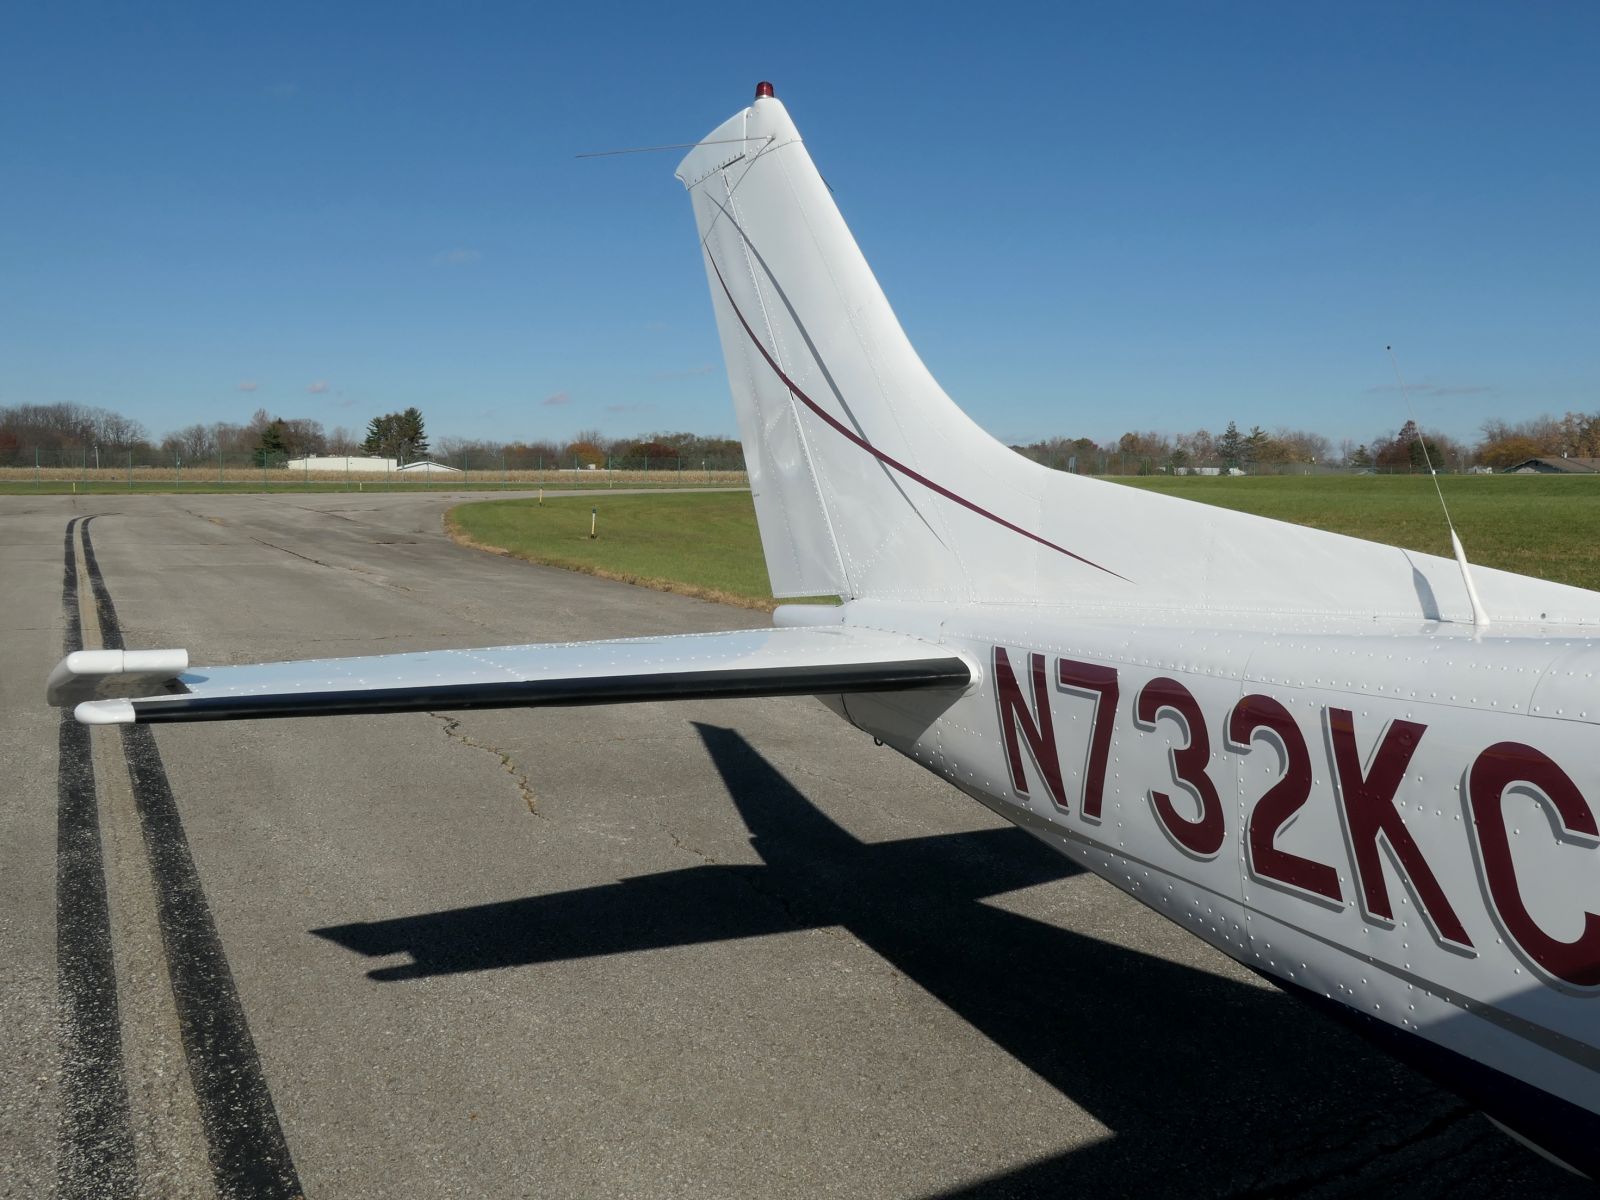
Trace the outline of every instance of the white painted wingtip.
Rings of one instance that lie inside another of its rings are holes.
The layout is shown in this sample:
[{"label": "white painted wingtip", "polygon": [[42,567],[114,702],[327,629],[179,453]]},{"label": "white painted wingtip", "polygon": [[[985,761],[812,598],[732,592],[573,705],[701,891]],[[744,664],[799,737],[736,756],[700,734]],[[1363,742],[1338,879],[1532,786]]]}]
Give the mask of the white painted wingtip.
[{"label": "white painted wingtip", "polygon": [[74,708],[74,717],[80,724],[91,725],[135,724],[135,712],[132,702],[126,698],[109,700],[91,701],[80,703]]},{"label": "white painted wingtip", "polygon": [[98,695],[102,684],[120,676],[135,682],[157,686],[180,675],[188,669],[189,657],[185,649],[135,650],[102,649],[77,651],[67,654],[52,670],[47,681],[47,702],[52,706],[65,707]]}]

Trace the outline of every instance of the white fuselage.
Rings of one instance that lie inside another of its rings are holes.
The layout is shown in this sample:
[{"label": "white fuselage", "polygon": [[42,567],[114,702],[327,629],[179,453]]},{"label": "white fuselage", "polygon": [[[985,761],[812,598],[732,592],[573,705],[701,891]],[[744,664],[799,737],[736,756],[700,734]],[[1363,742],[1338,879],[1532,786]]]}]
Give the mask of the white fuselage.
[{"label": "white fuselage", "polygon": [[981,680],[963,694],[913,693],[833,698],[836,711],[1245,965],[1417,1044],[1419,1061],[1469,1059],[1591,1113],[1600,1108],[1596,1012],[1600,933],[1600,873],[1593,869],[1600,776],[1594,756],[1596,641],[1528,630],[1475,637],[1469,626],[1337,619],[1276,629],[1256,615],[1231,623],[1212,614],[1186,625],[1180,614],[1085,608],[857,604],[845,606],[844,621],[916,634],[957,651],[981,668]]}]

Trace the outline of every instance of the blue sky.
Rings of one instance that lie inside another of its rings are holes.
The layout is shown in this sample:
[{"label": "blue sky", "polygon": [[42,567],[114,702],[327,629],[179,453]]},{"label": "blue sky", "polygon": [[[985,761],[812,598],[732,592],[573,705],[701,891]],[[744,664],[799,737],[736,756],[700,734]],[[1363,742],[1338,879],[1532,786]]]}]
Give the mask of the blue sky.
[{"label": "blue sky", "polygon": [[418,404],[435,435],[562,439],[577,429],[734,431],[694,226],[669,153],[580,160],[579,152],[694,140],[749,100],[757,79],[774,81],[913,340],[952,396],[1002,439],[1281,424],[1364,440],[1406,419],[1383,346],[1394,343],[1422,424],[1468,439],[1486,417],[1600,409],[1600,8],[1590,3],[652,6],[443,4],[97,5],[15,3],[0,16],[0,404],[68,400],[120,409],[158,434],[194,421],[243,420],[256,408],[356,427],[376,413]]}]

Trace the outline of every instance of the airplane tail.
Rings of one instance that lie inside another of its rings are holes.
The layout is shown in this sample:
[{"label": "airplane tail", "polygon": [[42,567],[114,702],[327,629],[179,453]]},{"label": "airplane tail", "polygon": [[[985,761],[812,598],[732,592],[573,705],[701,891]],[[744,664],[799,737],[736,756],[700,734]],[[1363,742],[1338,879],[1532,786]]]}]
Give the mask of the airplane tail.
[{"label": "airplane tail", "polygon": [[[1471,620],[1456,563],[1049,469],[1024,458],[989,436],[945,394],[910,344],[782,103],[762,83],[752,104],[709,133],[683,160],[676,173],[691,195],[774,595],[992,603],[1092,602],[1117,606],[1173,605],[1221,611],[1351,613]],[[1598,619],[1595,594],[1492,571],[1474,574],[1489,610],[1500,618]]]},{"label": "airplane tail", "polygon": [[982,592],[989,558],[970,549],[996,536],[1066,558],[1088,572],[1102,573],[1099,567],[1040,533],[1039,493],[1020,478],[1032,466],[985,434],[946,396],[912,347],[834,203],[785,109],[764,84],[754,103],[708,135],[682,162],[677,174],[692,196],[774,594],[948,599]]}]

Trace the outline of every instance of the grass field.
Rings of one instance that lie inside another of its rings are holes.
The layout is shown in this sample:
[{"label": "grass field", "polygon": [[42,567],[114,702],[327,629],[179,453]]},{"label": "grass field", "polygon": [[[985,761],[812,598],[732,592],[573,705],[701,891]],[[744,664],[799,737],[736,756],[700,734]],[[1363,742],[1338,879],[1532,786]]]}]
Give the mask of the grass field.
[{"label": "grass field", "polygon": [[[1473,563],[1593,589],[1600,588],[1600,476],[1440,476],[1439,481],[1458,532]],[[1452,553],[1436,493],[1427,475],[1227,478],[1159,477],[1124,481],[1132,485],[1247,512],[1448,557]]]},{"label": "grass field", "polygon": [[[457,506],[446,519],[453,535],[464,541],[533,561],[758,608],[772,606],[751,500],[747,493],[597,497],[548,501],[542,508],[529,501],[494,501]],[[1440,477],[1458,530],[1473,562],[1589,588],[1600,588],[1600,477]],[[1169,477],[1122,480],[1118,483],[1436,554],[1449,555],[1448,537],[1431,481],[1426,476],[1284,477],[1251,478]],[[590,507],[598,509],[599,538],[589,540]]]},{"label": "grass field", "polygon": [[[446,529],[459,541],[532,561],[747,607],[770,609],[773,603],[749,492],[687,493],[554,499],[544,502],[517,500],[477,502],[457,506],[446,515]],[[599,538],[590,540],[591,509],[595,510]]]}]

